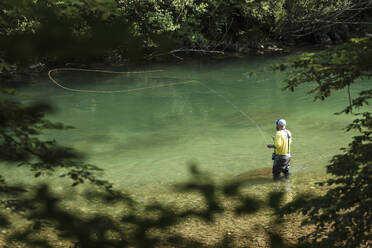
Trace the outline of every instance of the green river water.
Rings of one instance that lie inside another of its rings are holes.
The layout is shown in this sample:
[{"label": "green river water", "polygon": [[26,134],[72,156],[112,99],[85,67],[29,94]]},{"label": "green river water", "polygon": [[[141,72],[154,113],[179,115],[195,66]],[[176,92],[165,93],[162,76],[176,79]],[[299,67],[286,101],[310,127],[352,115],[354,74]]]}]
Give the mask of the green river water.
[{"label": "green river water", "polygon": [[[174,64],[159,64],[137,68],[113,68],[118,71],[153,70],[163,70],[158,72],[131,74],[125,75],[75,71],[65,71],[54,74],[56,79],[66,87],[88,90],[121,91],[130,90],[132,91],[108,94],[77,92],[65,90],[55,85],[45,76],[38,79],[33,83],[17,89],[32,96],[24,101],[45,100],[54,104],[59,111],[47,118],[76,127],[70,130],[46,133],[45,138],[54,139],[87,154],[86,161],[105,169],[105,178],[121,188],[143,192],[156,191],[157,187],[167,186],[186,180],[189,176],[187,163],[194,162],[218,180],[227,180],[249,172],[272,166],[271,150],[266,147],[275,131],[274,121],[279,118],[287,119],[287,127],[293,134],[291,171],[293,179],[302,180],[317,174],[324,174],[327,161],[351,140],[351,133],[346,133],[343,129],[351,120],[350,116],[332,114],[342,109],[348,104],[347,91],[343,90],[334,94],[324,102],[313,102],[313,96],[305,93],[311,88],[303,85],[293,93],[281,90],[283,75],[273,71],[259,72],[250,78],[246,72],[260,70],[280,59],[256,58],[246,58],[215,61],[196,60]],[[352,87],[352,95],[368,86],[370,82],[366,81]],[[8,169],[7,176],[20,179],[23,172]],[[188,83],[163,87],[150,87],[168,84],[184,83]],[[268,169],[267,182],[271,182],[271,174]],[[132,89],[146,88],[141,90]]]}]

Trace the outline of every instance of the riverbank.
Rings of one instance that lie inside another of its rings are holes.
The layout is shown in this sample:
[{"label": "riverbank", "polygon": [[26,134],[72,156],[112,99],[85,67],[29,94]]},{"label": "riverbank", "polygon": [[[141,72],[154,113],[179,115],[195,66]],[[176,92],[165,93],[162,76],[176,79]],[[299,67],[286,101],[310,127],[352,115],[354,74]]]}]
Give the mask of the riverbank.
[{"label": "riverbank", "polygon": [[313,51],[319,51],[325,49],[331,45],[305,43],[297,44],[283,44],[271,42],[254,48],[242,46],[233,51],[210,51],[199,49],[176,49],[172,51],[180,50],[176,52],[169,51],[160,55],[152,56],[148,56],[141,60],[133,61],[110,57],[88,62],[84,61],[45,61],[34,64],[19,66],[12,65],[6,70],[0,72],[0,82],[8,87],[21,85],[29,83],[34,78],[36,78],[43,74],[47,74],[51,70],[57,68],[70,68],[93,69],[103,69],[112,68],[113,70],[126,68],[130,69],[149,66],[153,64],[159,64],[182,63],[192,60],[196,60],[217,61],[233,59],[265,57],[268,56],[273,57],[294,55],[300,52]]}]

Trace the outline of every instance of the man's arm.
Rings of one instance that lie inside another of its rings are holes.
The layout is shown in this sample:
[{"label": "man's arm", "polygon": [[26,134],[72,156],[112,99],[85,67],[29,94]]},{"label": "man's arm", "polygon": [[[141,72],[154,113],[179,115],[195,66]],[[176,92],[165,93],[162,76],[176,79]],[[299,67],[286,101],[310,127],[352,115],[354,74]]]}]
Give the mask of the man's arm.
[{"label": "man's arm", "polygon": [[275,147],[277,135],[277,133],[274,137],[273,135],[272,137],[274,144],[267,144],[267,147],[270,148],[275,148],[273,149],[277,148]]}]

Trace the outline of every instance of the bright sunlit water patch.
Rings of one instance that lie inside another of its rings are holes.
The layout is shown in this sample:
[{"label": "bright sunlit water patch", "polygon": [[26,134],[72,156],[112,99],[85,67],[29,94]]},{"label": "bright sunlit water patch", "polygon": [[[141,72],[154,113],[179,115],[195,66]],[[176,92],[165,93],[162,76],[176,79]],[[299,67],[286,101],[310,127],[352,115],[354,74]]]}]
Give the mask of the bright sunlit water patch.
[{"label": "bright sunlit water patch", "polygon": [[[313,102],[313,96],[305,94],[311,88],[302,86],[293,93],[281,90],[283,75],[275,72],[259,72],[249,78],[245,72],[261,69],[276,61],[265,58],[248,58],[215,62],[192,61],[173,65],[156,65],[137,69],[142,70],[164,69],[160,72],[124,75],[114,75],[91,72],[61,72],[55,75],[56,79],[66,87],[90,90],[132,90],[137,88],[150,87],[143,90],[109,94],[71,92],[58,87],[44,77],[35,83],[17,90],[33,95],[32,100],[46,100],[53,103],[59,111],[48,118],[76,127],[70,130],[47,133],[45,138],[54,139],[87,154],[87,161],[105,169],[105,177],[120,187],[139,191],[148,190],[186,180],[188,176],[188,162],[193,161],[215,178],[223,180],[238,177],[248,171],[272,166],[271,152],[266,146],[275,132],[274,121],[279,118],[285,118],[293,137],[291,170],[293,177],[325,172],[327,161],[351,140],[352,133],[345,133],[343,129],[352,120],[350,116],[332,114],[343,109],[348,103],[346,90],[338,92],[324,102]],[[364,82],[351,88],[353,94],[368,86],[369,82]],[[186,82],[190,83],[157,88],[153,86]],[[9,176],[18,177],[19,173],[9,171]],[[266,178],[271,178],[270,170]]]}]

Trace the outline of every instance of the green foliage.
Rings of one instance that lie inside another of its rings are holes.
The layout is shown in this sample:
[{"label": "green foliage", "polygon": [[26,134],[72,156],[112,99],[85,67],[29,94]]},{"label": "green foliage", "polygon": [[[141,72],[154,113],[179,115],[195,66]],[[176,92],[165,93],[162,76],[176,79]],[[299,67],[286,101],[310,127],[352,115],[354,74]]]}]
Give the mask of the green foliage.
[{"label": "green foliage", "polygon": [[[371,78],[372,64],[369,59],[372,54],[372,40],[369,38],[363,38],[359,39],[353,39],[349,42],[342,45],[327,49],[323,51],[315,53],[305,53],[297,57],[288,59],[287,62],[273,66],[274,70],[287,71],[284,83],[286,84],[285,88],[292,91],[301,84],[308,83],[317,85],[308,93],[315,93],[315,99],[323,100],[329,96],[333,90],[339,90],[351,85],[356,82],[356,79],[366,79]],[[371,97],[371,92],[368,90],[359,93],[359,97],[354,99],[351,106],[349,106],[343,111],[347,113],[352,110],[352,106],[359,107],[366,105]]]},{"label": "green foliage", "polygon": [[87,58],[94,59],[105,57],[111,50],[130,45],[135,46],[135,43],[131,44],[131,38],[127,30],[128,25],[124,19],[119,18],[119,12],[114,1],[97,1],[99,0],[81,1],[70,0],[64,1],[6,1],[1,4],[4,14],[3,21],[5,25],[0,26],[0,32],[2,52],[2,56],[8,62],[20,64],[27,64],[44,59],[56,59],[63,60],[76,58],[81,59]]},{"label": "green foliage", "polygon": [[[347,148],[342,148],[343,153],[334,156],[327,168],[327,172],[334,177],[326,182],[319,183],[322,185],[327,185],[329,188],[325,195],[308,199],[300,198],[285,207],[283,213],[295,211],[299,209],[310,218],[303,224],[316,224],[316,230],[304,238],[305,241],[310,237],[312,247],[352,247],[367,246],[371,238],[371,229],[372,225],[371,210],[372,199],[371,195],[372,159],[372,117],[370,111],[364,112],[353,112],[355,119],[346,129],[347,131],[354,130],[358,131],[359,135],[354,136],[352,141]],[[274,69],[284,71],[288,69],[285,89],[293,90],[301,84],[311,84],[316,86],[308,93],[315,93],[315,99],[323,100],[330,96],[332,91],[342,89],[358,82],[357,79],[371,79],[372,65],[369,59],[372,51],[372,41],[368,38],[354,39],[346,44],[315,53],[305,53],[282,64],[275,65]],[[368,105],[372,96],[372,88],[360,92],[341,113],[351,114],[352,110],[364,109],[360,107]]]},{"label": "green foliage", "polygon": [[277,39],[284,40],[289,37],[288,32],[294,32],[305,22],[315,32],[314,26],[318,26],[316,19],[342,11],[351,4],[349,0],[341,1],[313,1],[267,0],[263,1],[253,0],[246,1],[230,0],[226,1],[214,0],[163,0],[159,1],[149,0],[89,0],[83,1],[71,0],[55,1],[49,0],[41,1],[5,0],[0,3],[0,59],[13,64],[27,64],[40,62],[40,60],[62,62],[74,60],[101,60],[113,54],[118,54],[121,59],[141,59],[144,55],[156,52],[161,53],[168,52],[175,48],[237,50],[241,47],[257,47],[262,43]]},{"label": "green foliage", "polygon": [[220,1],[210,0],[208,1],[201,1],[196,4],[190,1],[190,5],[183,6],[182,11],[177,20],[181,23],[181,27],[177,35],[183,37],[184,42],[192,47],[215,48],[231,48],[234,43],[255,42],[262,41],[268,37],[271,30],[271,27],[275,25],[275,15],[277,10],[280,9],[280,1],[238,1],[234,0],[226,1]]},{"label": "green foliage", "polygon": [[[43,103],[22,104],[19,100],[19,96],[13,89],[1,88],[0,103],[0,161],[3,166],[25,166],[33,172],[35,177],[46,175],[56,174],[62,177],[69,177],[72,181],[72,186],[88,182],[105,194],[105,201],[125,202],[130,207],[134,201],[119,191],[115,190],[110,182],[100,179],[101,169],[93,165],[85,163],[82,156],[70,148],[59,145],[55,140],[40,140],[40,136],[46,129],[64,130],[71,127],[46,120],[45,115],[52,112],[53,108],[49,104]],[[65,229],[65,224],[69,224],[69,228],[63,230],[62,236],[85,242],[87,237],[83,235],[105,228],[116,231],[115,226],[111,223],[107,223],[103,217],[98,216],[88,221],[83,220],[79,223],[72,223],[77,220],[70,212],[58,211],[56,204],[60,200],[48,194],[45,187],[41,187],[35,196],[31,196],[32,186],[28,185],[17,186],[7,181],[0,174],[0,203],[2,211],[0,215],[0,227],[7,229],[13,228],[11,220],[3,212],[7,209],[20,214],[19,218],[24,218],[26,213],[30,215],[23,222],[31,221],[32,225],[22,233],[14,233],[9,239],[9,243],[18,240],[25,242],[28,247],[51,247],[46,240],[30,238],[41,225],[40,220],[45,219],[52,221],[59,222],[57,229],[62,225]],[[104,239],[97,237],[100,241],[94,240],[98,246],[87,245],[83,247],[104,247],[99,245],[106,244]],[[85,225],[85,229],[77,229]]]},{"label": "green foliage", "polygon": [[3,59],[0,59],[0,73],[4,71],[9,71],[11,69],[10,65],[6,63]]},{"label": "green foliage", "polygon": [[279,24],[276,29],[278,35],[280,35],[283,40],[302,40],[311,38],[316,40],[320,36],[325,34],[331,36],[337,43],[348,38],[349,27],[345,24],[359,19],[361,15],[360,10],[364,7],[368,8],[368,1],[364,1],[340,0],[335,1],[323,0],[316,1],[296,0],[286,0],[283,6],[284,10],[282,18],[278,21]]},{"label": "green foliage", "polygon": [[42,134],[43,130],[50,129],[62,130],[71,127],[58,123],[50,122],[44,118],[46,113],[50,113],[53,110],[49,104],[41,103],[36,103],[25,105],[16,100],[16,91],[2,88],[0,100],[0,161],[20,166],[26,166],[34,172],[35,177],[39,177],[42,174],[53,172],[59,168],[67,169],[67,171],[63,176],[68,176],[74,181],[74,185],[82,183],[86,180],[110,190],[111,186],[108,182],[97,179],[95,173],[101,171],[98,167],[84,163],[81,156],[70,148],[61,146],[54,140],[41,140],[38,136]]}]

